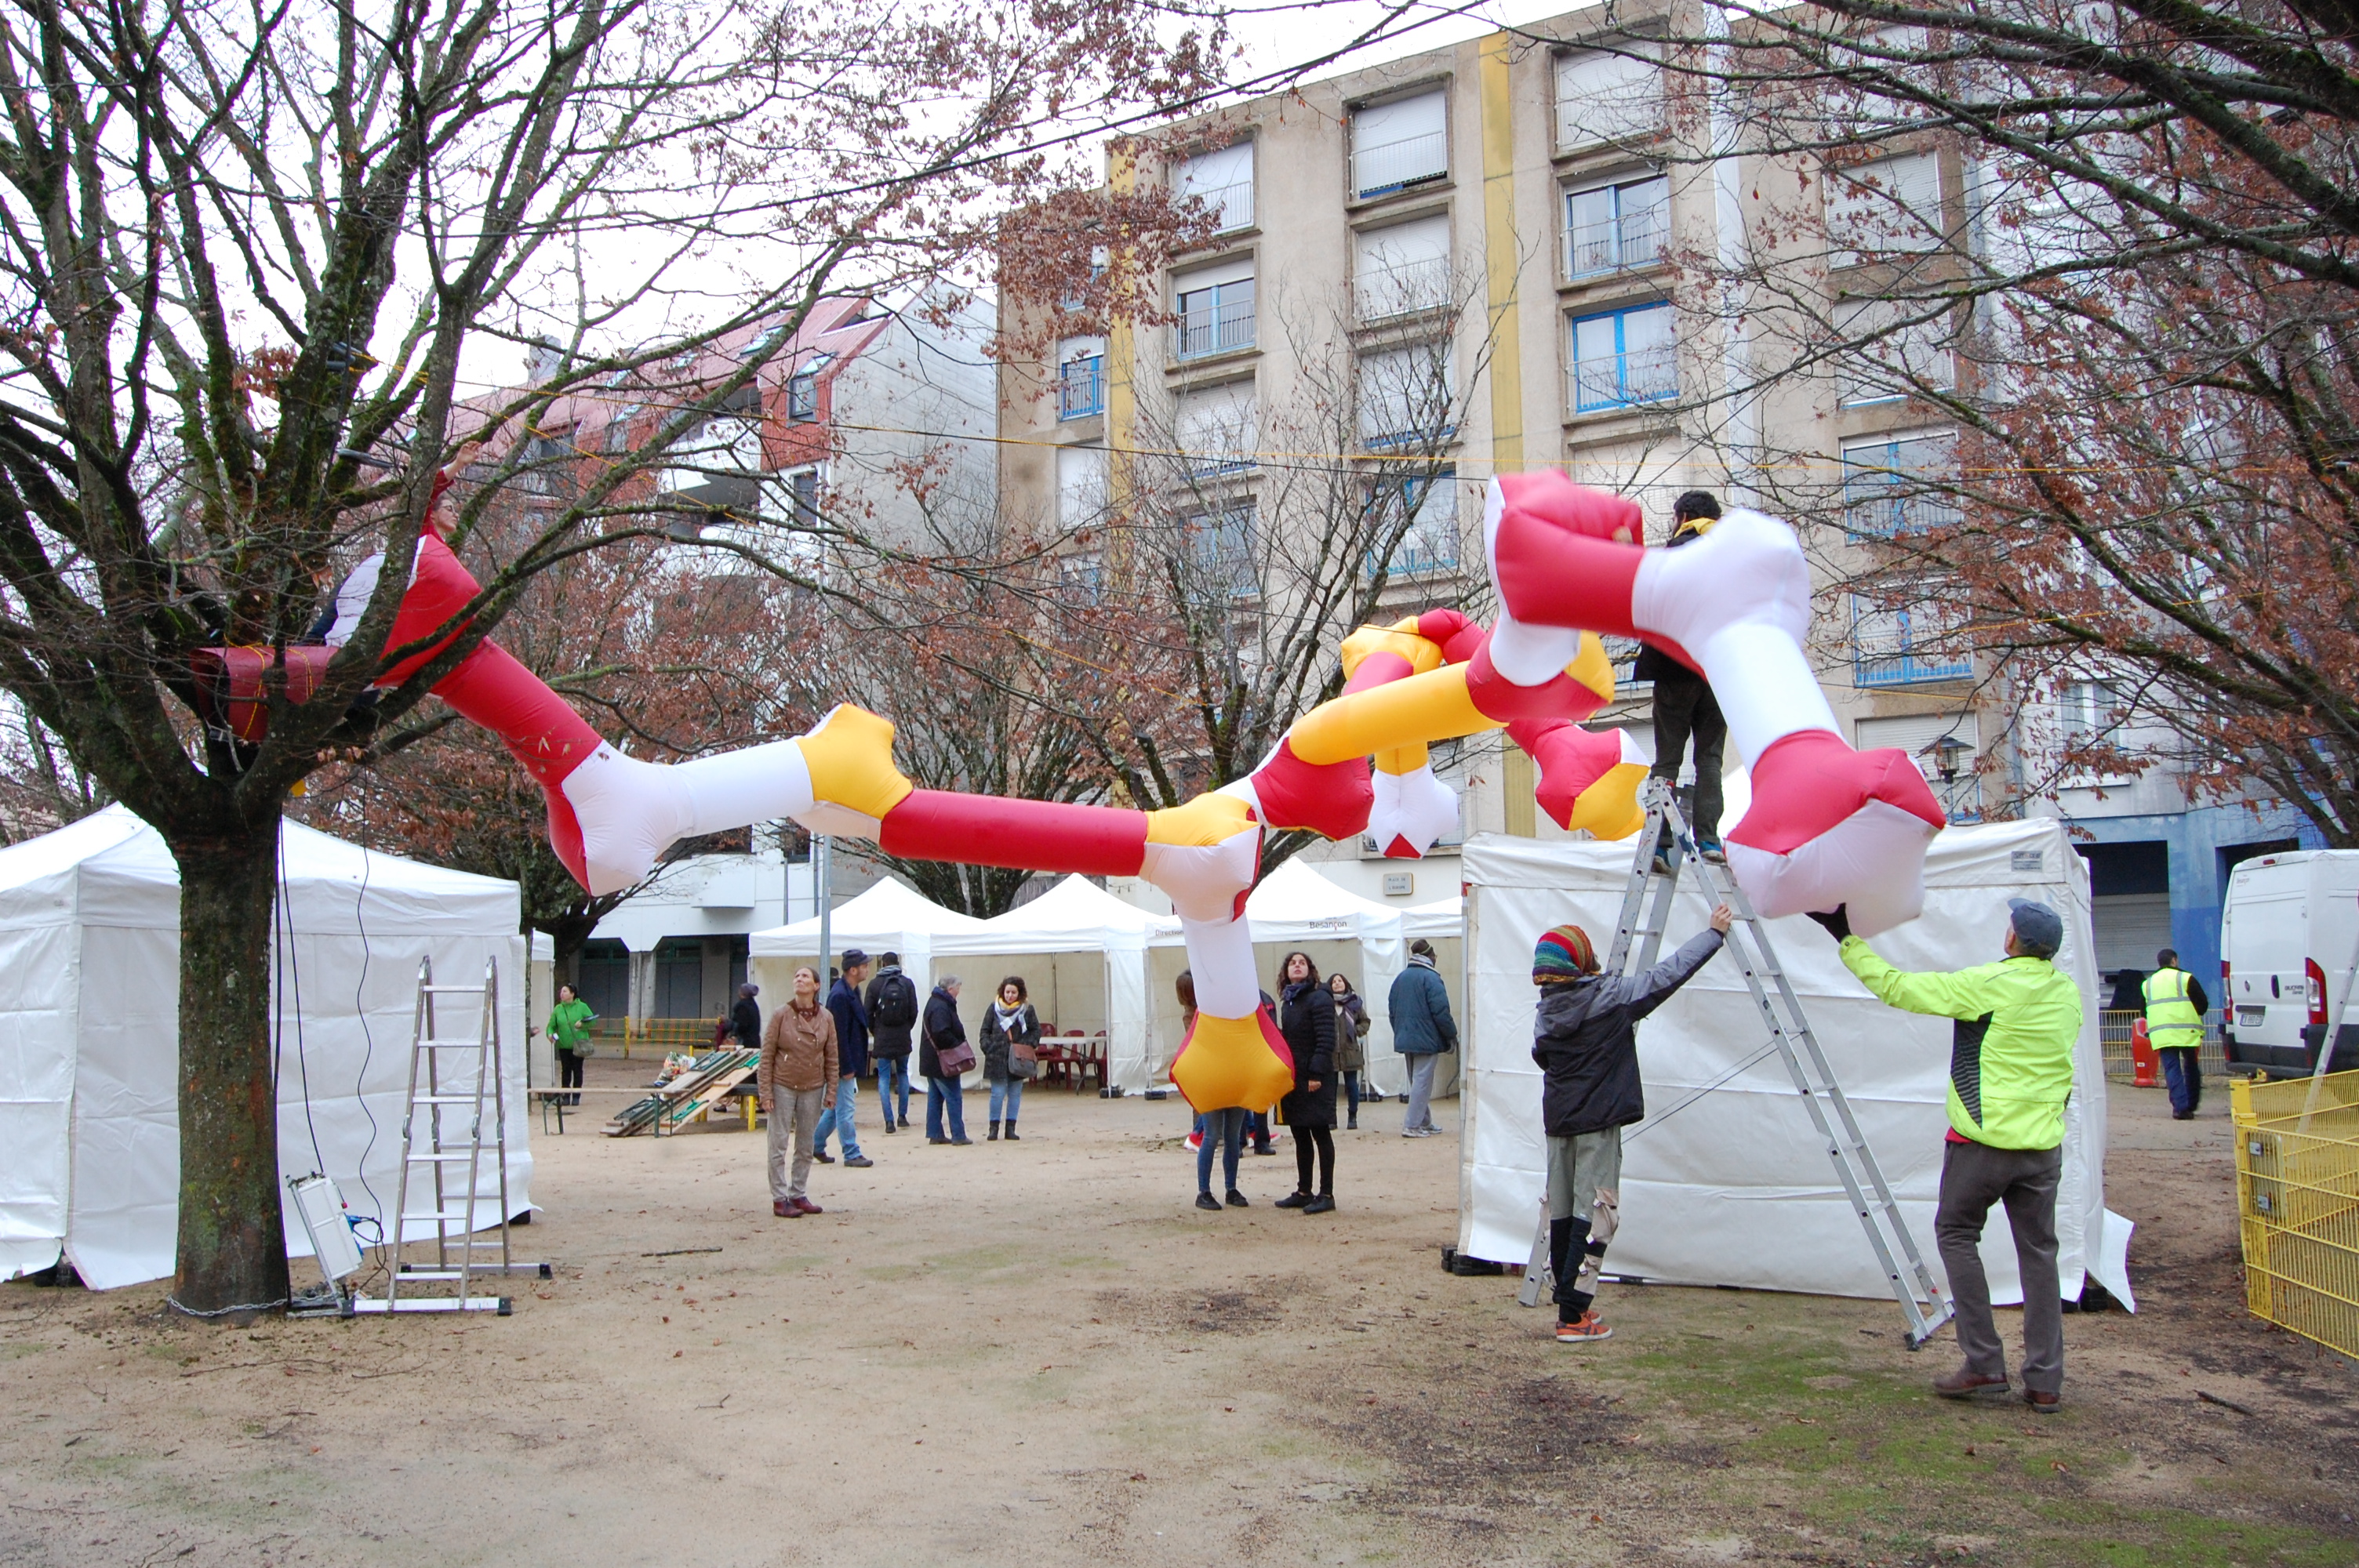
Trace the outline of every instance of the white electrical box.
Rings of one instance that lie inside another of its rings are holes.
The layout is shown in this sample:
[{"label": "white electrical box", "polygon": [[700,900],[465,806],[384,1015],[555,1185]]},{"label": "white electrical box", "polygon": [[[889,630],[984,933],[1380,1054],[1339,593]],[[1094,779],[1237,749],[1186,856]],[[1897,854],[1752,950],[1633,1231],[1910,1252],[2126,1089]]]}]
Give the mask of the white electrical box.
[{"label": "white electrical box", "polygon": [[323,1276],[332,1284],[359,1271],[364,1263],[359,1243],[347,1218],[339,1190],[329,1177],[316,1173],[288,1180],[288,1187],[315,1250]]}]

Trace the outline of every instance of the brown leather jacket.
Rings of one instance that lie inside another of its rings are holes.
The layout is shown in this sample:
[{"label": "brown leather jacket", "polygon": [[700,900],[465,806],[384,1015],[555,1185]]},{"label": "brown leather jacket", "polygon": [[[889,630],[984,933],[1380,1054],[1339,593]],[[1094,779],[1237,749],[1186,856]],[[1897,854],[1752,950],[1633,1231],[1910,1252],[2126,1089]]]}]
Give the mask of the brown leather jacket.
[{"label": "brown leather jacket", "polygon": [[756,1080],[759,1094],[767,1100],[777,1088],[792,1092],[822,1089],[832,1091],[838,1081],[838,1047],[833,1016],[815,1001],[807,1014],[791,1000],[773,1011],[764,1028],[762,1054]]}]

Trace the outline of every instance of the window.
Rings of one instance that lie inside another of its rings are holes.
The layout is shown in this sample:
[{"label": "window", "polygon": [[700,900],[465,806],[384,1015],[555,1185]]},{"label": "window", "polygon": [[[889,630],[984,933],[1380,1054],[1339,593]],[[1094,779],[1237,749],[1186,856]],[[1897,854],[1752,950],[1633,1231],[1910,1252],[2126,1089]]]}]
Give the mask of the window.
[{"label": "window", "polygon": [[[1371,492],[1366,530],[1376,543],[1392,536],[1392,530],[1407,516],[1388,559],[1387,569],[1394,576],[1430,574],[1454,570],[1459,563],[1458,491],[1454,469],[1445,468],[1432,477],[1381,481]],[[1377,564],[1376,552],[1372,548],[1364,563],[1366,575],[1374,577]]]},{"label": "window", "polygon": [[1258,575],[1255,559],[1255,510],[1250,501],[1216,512],[1201,514],[1182,524],[1187,558],[1201,576],[1208,590],[1242,598],[1258,593]]},{"label": "window", "polygon": [[1844,445],[1842,454],[1845,529],[1854,535],[1885,536],[1956,524],[1959,515],[1954,499],[1938,488],[1954,478],[1955,439],[1953,433],[1917,431],[1890,434]]},{"label": "window", "polygon": [[1972,662],[1955,643],[1956,619],[1935,611],[1929,594],[1925,601],[1904,608],[1884,608],[1859,595],[1852,597],[1852,633],[1855,685],[1862,687],[1882,687],[1966,678],[1972,675]]},{"label": "window", "polygon": [[1178,197],[1201,199],[1214,214],[1218,232],[1224,233],[1249,227],[1254,223],[1254,143],[1249,140],[1184,160],[1178,168],[1173,187]]},{"label": "window", "polygon": [[1093,446],[1064,446],[1057,449],[1057,523],[1068,534],[1101,522],[1107,502],[1107,449]]},{"label": "window", "polygon": [[1358,319],[1369,322],[1444,307],[1451,297],[1450,221],[1446,213],[1362,232],[1355,236],[1354,291]]},{"label": "window", "polygon": [[1374,452],[1447,441],[1454,433],[1454,404],[1450,344],[1444,341],[1361,355],[1357,368],[1359,429],[1364,448]]},{"label": "window", "polygon": [[1184,474],[1199,477],[1244,471],[1256,466],[1258,442],[1256,402],[1253,382],[1245,381],[1182,393],[1175,405],[1174,434]]},{"label": "window", "polygon": [[816,370],[806,370],[789,377],[787,385],[787,415],[789,420],[799,422],[814,421],[819,418],[820,407],[818,373]]},{"label": "window", "polygon": [[603,449],[606,455],[618,455],[628,449],[633,427],[644,412],[644,405],[633,404],[618,408],[610,417],[603,431]]},{"label": "window", "polygon": [[1100,551],[1085,551],[1060,556],[1057,561],[1059,585],[1062,597],[1070,603],[1096,604],[1102,597],[1103,585],[1103,559]]},{"label": "window", "polygon": [[1883,299],[1854,300],[1836,307],[1833,317],[1839,404],[1848,407],[1901,399],[1921,391],[1948,391],[1954,384],[1954,357],[1950,348],[1949,306],[1941,300]]},{"label": "window", "polygon": [[1438,89],[1419,95],[1355,109],[1352,114],[1353,187],[1360,200],[1391,193],[1446,177],[1448,166],[1444,92]]},{"label": "window", "polygon": [[1661,133],[1664,122],[1660,70],[1645,45],[1624,45],[1621,52],[1594,50],[1569,54],[1559,59],[1556,74],[1558,146],[1561,152],[1603,144],[1643,141]]},{"label": "window", "polygon": [[1826,219],[1832,266],[1855,265],[1882,254],[1924,252],[1940,244],[1943,231],[1939,158],[1928,151],[1886,158],[1843,169],[1828,169],[1825,181]]},{"label": "window", "polygon": [[820,521],[820,476],[815,467],[791,471],[787,477],[789,503],[789,520],[797,525],[816,525]]},{"label": "window", "polygon": [[2125,716],[2118,693],[2111,683],[2101,681],[2076,681],[2063,687],[2060,707],[2063,736],[2067,746],[2084,747],[2114,744]]},{"label": "window", "polygon": [[1105,408],[1104,341],[1101,337],[1065,339],[1058,347],[1059,419],[1067,420],[1102,414]]},{"label": "window", "polygon": [[1175,279],[1179,321],[1177,328],[1177,356],[1182,360],[1253,347],[1256,341],[1255,287],[1251,261],[1207,269]]},{"label": "window", "polygon": [[1649,265],[1660,259],[1666,243],[1669,219],[1668,178],[1655,177],[1569,192],[1567,196],[1567,277],[1577,278]]},{"label": "window", "polygon": [[1666,303],[1580,318],[1572,322],[1574,406],[1581,413],[1670,400],[1678,395],[1672,308]]}]

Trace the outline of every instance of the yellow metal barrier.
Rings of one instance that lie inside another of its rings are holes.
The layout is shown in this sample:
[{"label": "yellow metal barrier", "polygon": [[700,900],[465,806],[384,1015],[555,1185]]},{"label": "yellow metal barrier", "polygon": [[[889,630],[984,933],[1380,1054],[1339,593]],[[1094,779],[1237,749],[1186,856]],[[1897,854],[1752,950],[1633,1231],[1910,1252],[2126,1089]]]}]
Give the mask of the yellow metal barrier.
[{"label": "yellow metal barrier", "polygon": [[2304,1078],[2261,1084],[2232,1082],[2241,1237],[2249,1308],[2256,1316],[2349,1356],[2359,1357],[2359,1070]]}]

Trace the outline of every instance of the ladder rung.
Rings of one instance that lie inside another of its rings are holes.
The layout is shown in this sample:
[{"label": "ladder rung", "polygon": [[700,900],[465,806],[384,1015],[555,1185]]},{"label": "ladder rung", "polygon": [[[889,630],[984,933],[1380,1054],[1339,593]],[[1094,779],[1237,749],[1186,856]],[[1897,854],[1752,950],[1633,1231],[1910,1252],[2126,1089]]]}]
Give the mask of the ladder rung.
[{"label": "ladder rung", "polygon": [[399,1217],[401,1223],[419,1222],[463,1223],[472,1222],[472,1212],[465,1210],[454,1211],[428,1211],[404,1214]]},{"label": "ladder rung", "polygon": [[486,988],[480,986],[462,986],[434,984],[419,987],[421,992],[428,994],[460,994],[483,995]]},{"label": "ladder rung", "polygon": [[459,1153],[437,1152],[433,1153],[412,1153],[404,1157],[409,1162],[455,1163],[471,1162],[478,1158],[475,1152]]},{"label": "ladder rung", "polygon": [[477,1103],[479,1098],[474,1095],[422,1095],[414,1097],[410,1102],[414,1105],[444,1105],[462,1104],[472,1105]]},{"label": "ladder rung", "polygon": [[479,1038],[462,1039],[422,1039],[413,1042],[416,1049],[454,1049],[483,1050],[487,1048],[488,1043]]},{"label": "ladder rung", "polygon": [[414,1268],[406,1267],[401,1270],[398,1277],[405,1284],[413,1281],[471,1279],[480,1274],[483,1271],[469,1271]]}]

